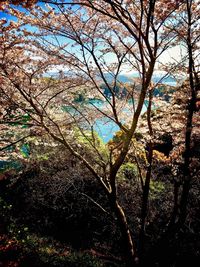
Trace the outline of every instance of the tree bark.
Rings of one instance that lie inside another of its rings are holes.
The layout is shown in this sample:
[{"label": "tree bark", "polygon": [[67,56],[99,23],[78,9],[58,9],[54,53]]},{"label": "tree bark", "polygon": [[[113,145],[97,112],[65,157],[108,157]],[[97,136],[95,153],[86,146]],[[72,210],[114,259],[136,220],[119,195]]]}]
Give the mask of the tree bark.
[{"label": "tree bark", "polygon": [[[145,230],[146,219],[148,211],[148,203],[150,186],[151,176],[152,167],[153,153],[153,144],[151,139],[148,145],[148,150],[146,154],[147,158],[148,164],[145,181],[143,188],[142,202],[141,215],[141,226],[139,236],[139,252],[140,258],[142,258],[144,246]],[[153,92],[152,88],[150,88],[149,93],[149,102],[147,110],[147,120],[150,138],[153,139],[153,131],[151,121],[151,108],[152,104]]]},{"label": "tree bark", "polygon": [[191,30],[192,24],[192,10],[191,8],[192,2],[191,0],[187,0],[186,4],[187,6],[187,15],[188,19],[187,26],[188,26],[187,33],[187,43],[189,59],[189,67],[188,65],[189,73],[189,82],[190,86],[191,98],[189,101],[188,108],[188,112],[186,126],[185,141],[184,162],[183,170],[184,172],[184,178],[183,187],[180,204],[180,213],[179,220],[178,223],[180,228],[182,226],[185,221],[187,214],[187,207],[191,181],[190,165],[191,155],[191,138],[193,126],[193,115],[195,110],[196,98],[196,86],[194,76],[194,71],[195,67],[194,66],[193,53],[192,34]]},{"label": "tree bark", "polygon": [[132,237],[127,221],[125,214],[122,207],[120,205],[117,201],[110,198],[110,203],[115,215],[117,219],[118,224],[122,236],[126,251],[126,266],[129,267],[133,267],[138,266],[139,262],[138,263],[139,260],[137,256],[137,253],[135,244],[132,238]]},{"label": "tree bark", "polygon": [[153,153],[153,147],[151,142],[149,145],[148,160],[148,164],[149,164],[146,175],[145,183],[143,189],[142,201],[141,220],[141,225],[139,237],[139,250],[140,258],[142,257],[143,253],[144,246],[145,230],[146,219],[148,211],[148,203],[150,186],[151,176],[152,165]]}]

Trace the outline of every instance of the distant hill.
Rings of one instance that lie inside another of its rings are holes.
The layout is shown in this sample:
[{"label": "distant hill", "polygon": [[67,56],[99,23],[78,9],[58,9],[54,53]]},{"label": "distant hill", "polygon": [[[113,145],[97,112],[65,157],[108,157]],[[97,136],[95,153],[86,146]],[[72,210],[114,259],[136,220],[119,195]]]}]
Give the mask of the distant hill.
[{"label": "distant hill", "polygon": [[154,75],[153,78],[153,82],[155,83],[159,83],[157,82],[164,84],[169,84],[167,85],[175,86],[177,82],[176,81],[172,76],[168,76],[164,78],[161,77],[163,76],[158,75]]},{"label": "distant hill", "polygon": [[[164,78],[162,77],[166,74],[163,74],[160,72],[156,73],[154,73],[152,80],[156,83],[161,82],[159,83],[165,84],[172,85],[170,86],[175,86],[177,83],[175,79],[171,76],[170,75]],[[138,77],[138,74],[134,72],[135,73],[129,74],[119,74],[117,78],[119,82],[126,83],[132,83],[134,79]],[[108,73],[104,73],[104,76],[108,83],[109,83],[113,82],[114,78],[112,74]],[[55,77],[58,76],[58,73],[56,72],[50,72],[46,74],[45,77],[49,77],[51,76]],[[103,81],[101,82],[104,83],[102,78],[100,77],[98,78]]]},{"label": "distant hill", "polygon": [[[132,81],[131,78],[125,75],[120,74],[117,78],[119,82],[126,83],[130,83]],[[114,80],[114,79],[113,75],[108,73],[105,73],[104,76],[109,84],[110,83]]]},{"label": "distant hill", "polygon": [[[152,79],[154,83],[158,83],[159,82],[163,84],[167,84],[169,85],[174,86],[176,85],[176,81],[172,76],[168,76],[164,78],[161,78],[165,75],[158,74],[154,74]],[[122,74],[118,75],[118,81],[124,83],[129,83],[133,82],[133,79],[138,77],[139,76],[135,73],[131,74],[133,75],[128,75]],[[114,79],[112,74],[106,73],[104,75],[108,83],[111,83]]]}]

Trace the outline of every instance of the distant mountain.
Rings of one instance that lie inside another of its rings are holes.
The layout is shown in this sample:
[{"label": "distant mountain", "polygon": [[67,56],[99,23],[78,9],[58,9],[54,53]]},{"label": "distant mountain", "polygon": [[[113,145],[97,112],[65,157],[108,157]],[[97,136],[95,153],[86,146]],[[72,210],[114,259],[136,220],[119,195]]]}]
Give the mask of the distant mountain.
[{"label": "distant mountain", "polygon": [[[154,82],[155,83],[160,83],[167,84],[173,86],[175,86],[177,82],[176,81],[171,75],[170,77],[170,75],[164,78],[163,78],[165,74],[164,72],[155,72],[152,79]],[[131,73],[133,74],[119,74],[117,78],[119,82],[126,83],[132,83],[135,77],[136,78],[140,76],[135,72]],[[108,73],[104,73],[104,76],[108,83],[109,83],[113,82],[114,78],[114,77],[112,74]],[[46,74],[45,77],[58,77],[58,73],[56,72],[50,72]],[[104,82],[102,78],[103,77],[99,77],[100,81],[101,79],[103,84]]]},{"label": "distant mountain", "polygon": [[[117,78],[119,82],[128,83],[130,83],[131,82],[131,78],[125,75],[120,74]],[[104,76],[108,83],[111,83],[114,79],[113,75],[109,73],[105,73]]]},{"label": "distant mountain", "polygon": [[[160,83],[167,84],[173,86],[177,85],[176,84],[176,80],[171,76],[164,77],[164,75],[158,74],[155,73],[152,79],[154,83]],[[132,75],[119,74],[117,78],[119,82],[125,83],[129,83],[133,82],[133,79],[138,77],[137,73],[133,73]],[[104,76],[109,84],[110,83],[114,80],[114,79],[113,75],[109,73],[105,73]]]},{"label": "distant mountain", "polygon": [[168,76],[163,78],[163,76],[157,75],[153,75],[153,82],[155,83],[159,83],[157,82],[170,85],[174,86],[176,85],[176,81],[172,76]]}]

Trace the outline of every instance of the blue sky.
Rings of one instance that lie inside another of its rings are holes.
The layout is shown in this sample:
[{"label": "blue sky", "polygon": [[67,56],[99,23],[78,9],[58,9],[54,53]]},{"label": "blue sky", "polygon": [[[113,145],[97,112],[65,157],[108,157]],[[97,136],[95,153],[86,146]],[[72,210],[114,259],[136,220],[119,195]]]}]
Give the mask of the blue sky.
[{"label": "blue sky", "polygon": [[[16,21],[16,18],[15,17],[8,14],[2,11],[0,11],[0,19],[5,18],[9,21],[12,20]],[[22,7],[18,5],[18,6],[11,5],[11,6],[20,11],[27,12],[25,11],[27,10]],[[39,5],[44,7],[46,5],[44,3],[40,3]]]},{"label": "blue sky", "polygon": [[[169,49],[162,54],[159,59],[160,62],[162,62],[162,64],[172,63],[176,63],[176,62],[181,60],[181,58],[186,54],[186,50],[181,46],[179,45]],[[1,11],[0,14],[0,19],[5,18],[9,21],[12,20],[16,21],[16,18],[6,13]],[[133,70],[130,70],[130,67],[126,66],[128,67],[124,66],[121,74],[127,75],[131,75],[133,74]],[[112,63],[114,63],[116,59],[112,54],[107,54],[106,57],[106,61]],[[64,42],[71,42],[65,38],[63,39],[62,37],[58,37],[58,39],[61,44]],[[158,62],[155,67],[155,70],[159,71],[160,70],[160,66]],[[24,11],[26,10],[21,7],[14,7],[22,11]],[[25,27],[29,30],[33,30],[33,27],[29,26],[27,26]],[[49,37],[49,41],[51,41],[51,37]],[[40,4],[43,5],[45,4]],[[61,68],[62,70],[62,65]]]},{"label": "blue sky", "polygon": [[16,20],[16,18],[12,16],[7,14],[4,12],[0,11],[0,19],[4,18],[8,20],[8,21],[11,20]]}]

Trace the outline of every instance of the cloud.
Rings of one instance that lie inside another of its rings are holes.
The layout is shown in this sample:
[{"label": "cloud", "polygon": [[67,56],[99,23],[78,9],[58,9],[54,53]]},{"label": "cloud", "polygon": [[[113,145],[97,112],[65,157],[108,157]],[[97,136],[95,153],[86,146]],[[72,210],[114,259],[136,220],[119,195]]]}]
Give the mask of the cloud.
[{"label": "cloud", "polygon": [[177,46],[170,48],[161,54],[161,55],[158,59],[158,61],[162,64],[176,63],[181,61],[186,56],[187,52],[185,47],[181,45],[177,45]]}]

